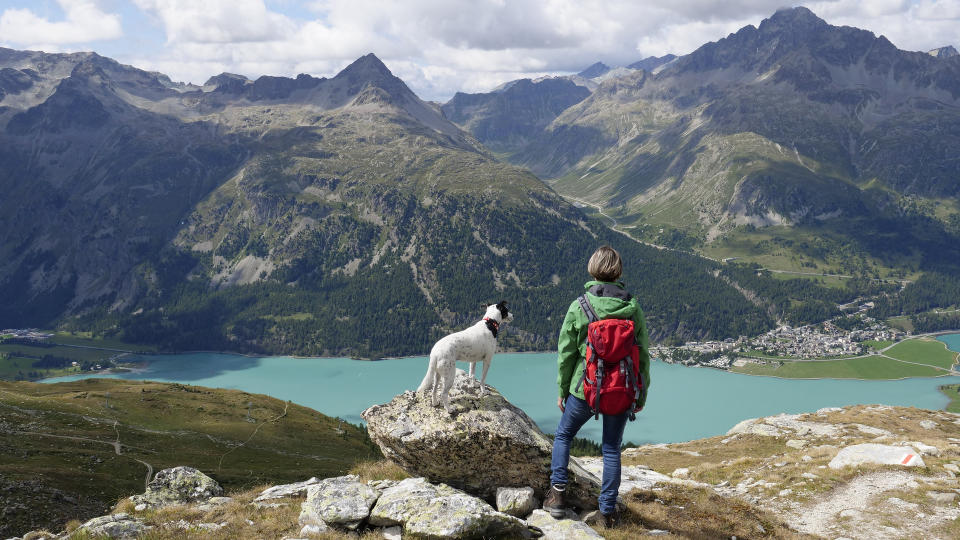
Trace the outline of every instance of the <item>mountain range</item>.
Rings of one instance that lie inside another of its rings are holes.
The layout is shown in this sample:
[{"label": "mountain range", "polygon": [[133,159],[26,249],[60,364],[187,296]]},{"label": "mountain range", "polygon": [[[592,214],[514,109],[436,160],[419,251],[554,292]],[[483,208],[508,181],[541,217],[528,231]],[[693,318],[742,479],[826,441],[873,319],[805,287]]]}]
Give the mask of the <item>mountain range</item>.
[{"label": "mountain range", "polygon": [[449,122],[439,107],[421,100],[374,55],[363,56],[332,78],[217,75],[201,86],[173,83],[164,75],[136,69],[92,53],[54,54],[3,49],[0,112],[0,229],[5,231],[0,250],[0,327],[64,325],[175,349],[212,349],[371,357],[425,352],[437,337],[476,320],[483,304],[507,299],[519,315],[502,345],[518,350],[552,348],[557,318],[585,281],[585,260],[598,244],[613,243],[631,260],[644,262],[625,274],[650,309],[653,336],[734,336],[770,327],[770,316],[713,273],[714,262],[641,246],[585,216],[527,170],[498,161],[475,137]]},{"label": "mountain range", "polygon": [[[959,59],[901,51],[867,31],[829,26],[805,9],[796,7],[682,57],[648,58],[639,69],[592,66],[585,75],[513,81],[488,94],[458,94],[445,105],[423,102],[373,54],[362,57],[332,78],[216,75],[201,86],[185,84],[90,53],[58,54],[0,49],[0,298],[0,327],[61,326],[179,350],[199,349],[371,357],[425,353],[437,337],[475,321],[483,305],[506,299],[519,316],[501,342],[508,350],[552,349],[559,317],[586,279],[585,260],[597,245],[609,243],[621,250],[629,264],[624,277],[647,311],[654,340],[722,338],[761,332],[779,322],[814,322],[837,312],[834,304],[877,289],[862,279],[837,293],[810,282],[783,287],[769,275],[637,241],[732,254],[784,252],[815,268],[837,258],[852,273],[952,271],[958,258],[957,163]],[[951,305],[936,295],[936,279],[912,295],[911,306]],[[590,203],[616,222],[616,232],[590,213]]]},{"label": "mountain range", "polygon": [[[960,161],[956,160],[960,133],[960,61],[947,47],[926,53],[899,50],[885,38],[865,30],[830,25],[805,8],[782,9],[756,27],[750,26],[665,64],[603,80],[591,94],[550,119],[506,110],[535,101],[529,96],[511,102],[505,94],[486,108],[448,116],[515,164],[527,167],[565,196],[598,206],[625,231],[642,240],[690,249],[718,257],[734,256],[783,267],[883,276],[915,276],[917,271],[956,266],[960,215]],[[459,95],[444,106],[444,110],[480,97]],[[494,119],[501,119],[497,130],[482,129]],[[493,135],[523,133],[523,137]],[[543,87],[540,96],[554,90]]]}]

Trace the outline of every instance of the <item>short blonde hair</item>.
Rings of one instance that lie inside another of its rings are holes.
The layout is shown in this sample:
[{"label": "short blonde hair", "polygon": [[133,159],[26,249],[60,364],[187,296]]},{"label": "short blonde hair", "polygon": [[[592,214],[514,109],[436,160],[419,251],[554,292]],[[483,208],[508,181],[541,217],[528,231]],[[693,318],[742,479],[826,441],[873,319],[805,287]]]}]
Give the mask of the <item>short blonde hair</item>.
[{"label": "short blonde hair", "polygon": [[590,258],[587,267],[588,271],[596,280],[601,281],[611,282],[619,280],[622,274],[622,260],[620,255],[615,249],[608,245],[604,245],[597,249]]}]

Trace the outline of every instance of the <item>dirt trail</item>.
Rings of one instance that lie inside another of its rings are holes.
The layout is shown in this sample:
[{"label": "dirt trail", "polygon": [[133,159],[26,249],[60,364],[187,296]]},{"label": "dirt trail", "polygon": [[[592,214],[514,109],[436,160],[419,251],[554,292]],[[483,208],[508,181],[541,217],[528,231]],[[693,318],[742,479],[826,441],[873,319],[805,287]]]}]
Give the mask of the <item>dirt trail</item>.
[{"label": "dirt trail", "polygon": [[[116,455],[123,456],[122,447],[136,448],[120,442],[120,436],[116,420],[113,426],[117,435],[116,441],[106,441],[84,437],[49,434],[41,432],[23,431],[13,431],[12,433],[27,435],[34,435],[53,438],[82,441],[105,444],[112,446]],[[153,473],[153,468],[151,464],[145,461],[128,456],[124,456],[144,465],[147,469],[144,485],[148,485]],[[143,449],[135,448],[141,450]]]},{"label": "dirt trail", "polygon": [[250,442],[257,433],[264,425],[278,421],[287,415],[287,413],[290,402],[288,400],[285,404],[283,412],[279,415],[273,418],[260,423],[256,427],[252,434],[242,443],[230,449],[221,456],[218,465],[218,471],[221,470],[223,461],[226,456]]}]

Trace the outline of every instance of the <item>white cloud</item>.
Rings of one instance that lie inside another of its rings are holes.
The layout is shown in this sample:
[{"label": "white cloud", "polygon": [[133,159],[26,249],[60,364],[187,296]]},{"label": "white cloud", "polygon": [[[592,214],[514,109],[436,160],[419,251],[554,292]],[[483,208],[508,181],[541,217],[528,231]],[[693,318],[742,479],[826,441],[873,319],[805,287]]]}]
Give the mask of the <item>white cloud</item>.
[{"label": "white cloud", "polygon": [[5,43],[31,48],[42,46],[49,50],[65,44],[74,44],[119,38],[123,35],[120,16],[116,14],[106,13],[92,0],[56,0],[66,15],[64,21],[53,21],[39,16],[29,9],[11,8],[5,9],[0,16],[0,39]]},{"label": "white cloud", "polygon": [[162,22],[166,32],[168,43],[239,43],[268,41],[281,39],[296,28],[296,24],[288,18],[278,13],[269,11],[262,0],[133,0],[138,7],[158,17]]}]

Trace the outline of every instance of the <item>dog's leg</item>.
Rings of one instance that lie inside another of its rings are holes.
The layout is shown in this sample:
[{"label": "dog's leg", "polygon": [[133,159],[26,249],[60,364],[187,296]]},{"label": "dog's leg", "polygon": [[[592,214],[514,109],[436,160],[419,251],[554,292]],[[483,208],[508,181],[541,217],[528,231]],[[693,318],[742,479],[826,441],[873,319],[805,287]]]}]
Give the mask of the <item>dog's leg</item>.
[{"label": "dog's leg", "polygon": [[480,396],[486,395],[486,390],[485,381],[490,365],[492,358],[488,357],[483,360],[483,366],[482,375],[480,381]]},{"label": "dog's leg", "polygon": [[446,411],[449,415],[452,415],[452,411],[450,407],[450,402],[449,393],[452,386],[453,386],[455,374],[451,373],[446,376],[442,377],[442,379],[438,381],[437,387],[440,389],[441,401]]}]

